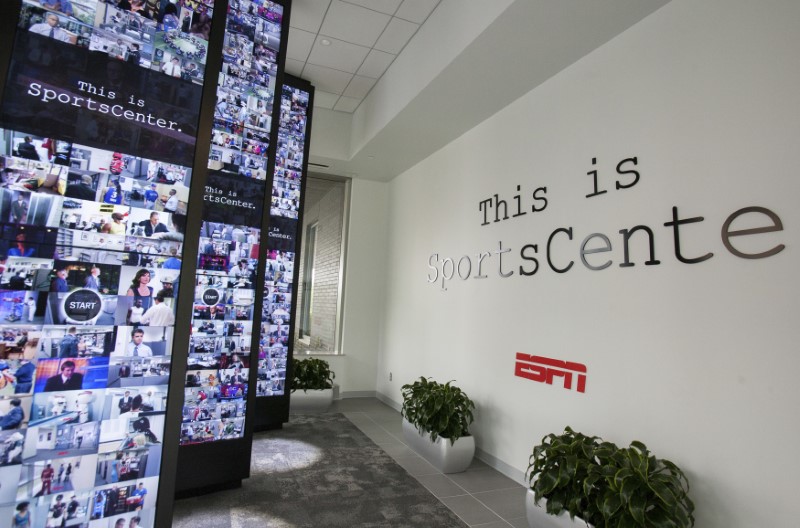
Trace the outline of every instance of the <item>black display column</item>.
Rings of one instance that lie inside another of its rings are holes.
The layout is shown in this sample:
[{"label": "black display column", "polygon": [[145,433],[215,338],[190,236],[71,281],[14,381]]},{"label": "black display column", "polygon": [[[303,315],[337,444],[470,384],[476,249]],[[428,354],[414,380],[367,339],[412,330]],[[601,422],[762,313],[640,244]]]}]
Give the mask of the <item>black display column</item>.
[{"label": "black display column", "polygon": [[268,259],[264,287],[263,312],[259,340],[258,373],[255,424],[256,430],[280,428],[288,419],[291,387],[298,276],[301,256],[302,214],[304,202],[314,94],[314,88],[310,82],[285,74],[281,100],[280,124],[269,214],[269,229],[267,236]]},{"label": "black display column", "polygon": [[[178,465],[175,488],[180,497],[238,485],[249,476],[252,439],[258,343],[261,324],[264,277],[268,256],[265,232],[274,164],[280,104],[276,104],[276,87],[281,87],[283,58],[288,32],[289,2],[231,0],[228,4],[212,121],[208,123],[210,146],[207,177],[200,221],[196,275],[188,286],[193,294],[187,369],[184,384],[184,399],[180,414]],[[216,10],[225,9],[219,1]]]}]

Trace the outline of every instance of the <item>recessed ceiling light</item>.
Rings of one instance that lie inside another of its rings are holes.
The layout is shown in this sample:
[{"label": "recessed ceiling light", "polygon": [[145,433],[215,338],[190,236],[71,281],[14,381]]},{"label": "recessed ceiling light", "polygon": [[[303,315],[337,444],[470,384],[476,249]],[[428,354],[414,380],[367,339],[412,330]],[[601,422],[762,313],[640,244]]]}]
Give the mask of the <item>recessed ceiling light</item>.
[{"label": "recessed ceiling light", "polygon": [[325,46],[329,46],[331,43],[331,41],[323,38],[320,42],[321,45]]}]

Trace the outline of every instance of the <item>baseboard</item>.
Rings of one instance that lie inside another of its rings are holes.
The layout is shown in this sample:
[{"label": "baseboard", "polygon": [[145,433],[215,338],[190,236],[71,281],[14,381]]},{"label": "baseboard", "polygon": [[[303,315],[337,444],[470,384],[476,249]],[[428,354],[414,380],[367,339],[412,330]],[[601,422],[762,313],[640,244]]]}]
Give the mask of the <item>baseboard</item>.
[{"label": "baseboard", "polygon": [[376,397],[376,391],[347,391],[345,392],[338,392],[338,398],[335,392],[334,399],[339,399],[362,398],[372,398]]},{"label": "baseboard", "polygon": [[525,472],[519,470],[509,465],[497,458],[476,447],[476,452],[474,456],[507,477],[525,486],[528,485],[525,478]]},{"label": "baseboard", "polygon": [[[509,465],[497,458],[485,452],[476,446],[476,458],[477,458],[507,477],[527,487],[525,476],[525,472],[519,470]],[[399,412],[402,407],[401,403],[396,402],[387,396],[379,392],[375,394],[376,398],[388,406],[391,407]]]},{"label": "baseboard", "polygon": [[378,400],[392,408],[397,411],[400,412],[402,408],[402,404],[394,401],[380,392],[375,392],[375,396]]}]

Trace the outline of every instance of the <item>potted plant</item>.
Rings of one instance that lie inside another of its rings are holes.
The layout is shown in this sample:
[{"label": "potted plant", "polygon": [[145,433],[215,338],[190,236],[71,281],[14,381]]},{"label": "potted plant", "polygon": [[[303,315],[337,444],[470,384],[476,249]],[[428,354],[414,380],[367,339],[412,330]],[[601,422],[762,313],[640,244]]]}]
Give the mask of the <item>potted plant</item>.
[{"label": "potted plant", "polygon": [[403,428],[404,436],[411,447],[444,473],[455,473],[465,471],[474,457],[475,447],[474,439],[469,432],[469,427],[473,420],[474,404],[462,390],[450,382],[444,384],[422,377],[413,383],[402,386],[403,403],[401,413],[403,417]]},{"label": "potted plant", "polygon": [[318,358],[295,359],[293,366],[292,393],[290,400],[290,407],[292,412],[326,412],[330,407],[333,400],[333,381],[335,375],[330,369],[329,362]]},{"label": "potted plant", "polygon": [[[562,435],[547,435],[534,450],[529,462],[528,475],[530,486],[527,508],[529,526],[568,526],[576,522],[600,528],[610,527],[687,528],[694,526],[694,504],[688,496],[689,486],[686,476],[674,463],[653,456],[642,442],[634,441],[626,448],[578,433],[567,427]],[[543,497],[546,501],[545,509],[537,505]]]}]

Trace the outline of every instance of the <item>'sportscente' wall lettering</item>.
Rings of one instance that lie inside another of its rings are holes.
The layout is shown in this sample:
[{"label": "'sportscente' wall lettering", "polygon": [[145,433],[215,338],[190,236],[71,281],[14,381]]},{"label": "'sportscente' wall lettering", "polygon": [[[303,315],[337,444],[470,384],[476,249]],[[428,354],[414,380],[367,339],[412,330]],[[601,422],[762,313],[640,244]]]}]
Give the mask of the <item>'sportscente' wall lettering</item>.
[{"label": "'sportscente' wall lettering", "polygon": [[[503,279],[514,276],[531,277],[540,270],[540,243],[529,243],[521,245],[518,250],[506,247],[500,239],[495,249],[455,257],[443,256],[433,252],[428,259],[427,282],[439,284],[442,291],[446,291],[450,280],[486,279],[495,274]],[[603,233],[578,233],[571,227],[557,227],[551,231],[542,249],[549,269],[562,275],[572,269],[577,258],[591,271],[600,271],[611,267],[614,262],[610,257],[613,247],[611,238]],[[733,238],[783,231],[783,224],[779,216],[771,210],[761,206],[749,206],[737,210],[730,214],[720,228],[723,246],[734,256],[747,259],[762,259],[776,255],[785,249],[785,244],[777,244],[763,251],[749,252],[734,246]],[[543,211],[549,205],[546,187],[538,187],[531,194],[530,208],[523,205],[521,186],[517,185],[515,195],[510,199],[511,207],[509,216],[509,201],[500,198],[498,194],[479,202],[481,226],[522,216]],[[641,224],[618,230],[622,251],[618,266],[622,268],[633,267],[630,248],[634,239],[640,244],[646,243],[649,257],[642,263],[646,266],[660,265],[661,261],[656,258],[654,229],[646,225]],[[677,206],[673,206],[670,219],[662,225],[672,233],[675,260],[684,264],[696,264],[709,260],[715,255],[711,252],[690,254],[681,247],[681,237],[689,229],[688,225],[703,222],[703,216],[682,217]],[[638,157],[621,160],[616,167],[616,173],[627,178],[615,181],[616,191],[624,191],[640,183],[641,173],[629,167],[638,164]],[[593,191],[584,197],[591,198],[606,195],[607,190],[599,190],[598,171],[594,169],[586,174],[592,177]],[[750,214],[749,222],[760,226],[747,229],[731,229],[735,220]],[[592,166],[596,165],[596,158],[592,158]],[[755,219],[752,215],[759,215],[764,218]],[[494,217],[490,223],[490,210]]]}]

